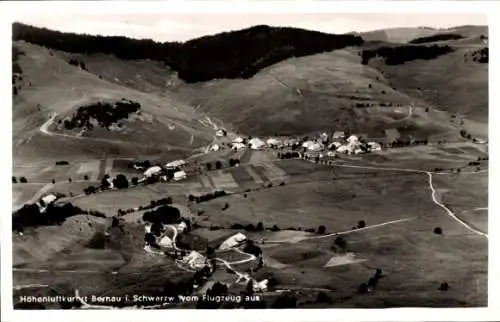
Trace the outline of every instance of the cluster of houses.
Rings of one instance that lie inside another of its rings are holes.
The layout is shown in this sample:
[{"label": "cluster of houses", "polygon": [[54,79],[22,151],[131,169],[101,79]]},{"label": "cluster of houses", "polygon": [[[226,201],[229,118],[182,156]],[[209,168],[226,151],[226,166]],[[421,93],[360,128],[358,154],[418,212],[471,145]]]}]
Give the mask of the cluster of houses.
[{"label": "cluster of houses", "polygon": [[[266,148],[270,148],[279,149],[289,147],[297,148],[302,147],[307,152],[325,152],[329,156],[336,156],[336,154],[358,154],[367,153],[373,151],[378,151],[382,149],[382,144],[373,141],[367,142],[355,135],[351,135],[347,136],[343,131],[337,131],[332,134],[324,132],[319,134],[317,138],[302,140],[290,138],[288,139],[283,139],[272,137],[265,140],[255,137],[236,137],[231,144],[231,150],[238,151],[248,148],[255,150]],[[216,144],[210,147],[209,151],[217,151],[222,148]],[[223,136],[222,130],[218,130],[217,134]]]},{"label": "cluster of houses", "polygon": [[[162,181],[168,181],[167,171],[173,172],[173,180],[178,181],[182,180],[187,178],[187,174],[183,168],[187,163],[183,160],[176,160],[166,164],[163,166],[159,165],[155,165],[148,168],[144,171],[143,176],[139,181],[140,182],[145,181],[150,178],[156,178]],[[134,167],[137,169],[144,169],[136,164]]]}]

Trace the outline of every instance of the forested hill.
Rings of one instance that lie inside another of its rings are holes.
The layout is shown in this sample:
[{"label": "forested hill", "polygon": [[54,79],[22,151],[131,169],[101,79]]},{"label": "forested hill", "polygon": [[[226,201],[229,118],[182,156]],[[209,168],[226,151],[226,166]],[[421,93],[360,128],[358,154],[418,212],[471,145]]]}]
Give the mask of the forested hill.
[{"label": "forested hill", "polygon": [[115,36],[109,37],[64,33],[43,28],[39,28],[15,22],[13,26],[13,41],[21,40],[46,47],[72,53],[93,54],[97,53],[110,54],[122,59],[148,59],[165,62],[172,70],[177,71],[180,78],[189,83],[224,78],[248,78],[254,75],[261,69],[293,56],[297,57],[324,52],[351,46],[359,46],[363,44],[363,38],[353,35],[338,35],[287,27],[273,27],[262,25],[251,27],[246,29],[202,37],[185,42],[169,42],[161,43],[150,40],[141,40]]}]

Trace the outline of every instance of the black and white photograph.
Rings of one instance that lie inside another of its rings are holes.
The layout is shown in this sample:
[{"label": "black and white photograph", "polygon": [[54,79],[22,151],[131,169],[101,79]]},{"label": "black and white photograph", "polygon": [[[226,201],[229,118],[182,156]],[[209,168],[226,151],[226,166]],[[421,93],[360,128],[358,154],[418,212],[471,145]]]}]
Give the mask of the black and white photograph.
[{"label": "black and white photograph", "polygon": [[53,13],[49,11],[13,14],[4,38],[12,59],[2,58],[11,70],[11,127],[11,211],[3,218],[2,251],[7,242],[10,254],[2,253],[2,264],[12,277],[1,288],[13,289],[9,299],[13,312],[35,310],[142,310],[323,309],[486,308],[491,297],[488,286],[494,272],[488,270],[489,179],[489,21],[487,12],[379,12],[223,12],[161,12],[150,3],[150,11],[83,12]]}]

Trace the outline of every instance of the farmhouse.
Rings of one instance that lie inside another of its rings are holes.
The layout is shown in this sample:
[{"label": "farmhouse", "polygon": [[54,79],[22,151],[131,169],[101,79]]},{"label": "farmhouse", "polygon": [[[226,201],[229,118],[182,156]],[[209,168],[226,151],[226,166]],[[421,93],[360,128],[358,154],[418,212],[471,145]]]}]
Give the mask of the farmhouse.
[{"label": "farmhouse", "polygon": [[188,255],[182,258],[182,262],[190,266],[191,268],[200,269],[206,266],[206,261],[205,257],[198,252],[196,251],[191,251]]},{"label": "farmhouse", "polygon": [[186,164],[187,163],[183,160],[176,160],[171,162],[170,162],[165,165],[166,168],[169,169],[174,169],[178,167],[180,167]]},{"label": "farmhouse", "polygon": [[281,144],[281,141],[275,138],[269,138],[266,142],[268,146],[277,146]]},{"label": "farmhouse", "polygon": [[221,137],[222,137],[226,136],[227,132],[223,129],[220,129],[216,131],[216,136]]},{"label": "farmhouse", "polygon": [[268,286],[268,279],[265,279],[260,282],[253,281],[253,290],[257,292],[262,292],[267,291]]},{"label": "farmhouse", "polygon": [[236,247],[242,243],[247,239],[245,235],[241,233],[237,233],[223,242],[218,249],[225,250]]},{"label": "farmhouse", "polygon": [[182,171],[178,171],[174,173],[174,179],[175,181],[179,181],[187,178],[187,175],[185,171],[181,170]]},{"label": "farmhouse", "polygon": [[367,143],[371,151],[380,151],[381,149],[381,145],[379,143],[375,142],[369,142]]},{"label": "farmhouse", "polygon": [[144,172],[144,176],[146,177],[150,177],[155,175],[159,175],[161,173],[162,169],[160,166],[154,166],[149,168]]},{"label": "farmhouse", "polygon": [[318,142],[311,141],[307,141],[302,144],[302,146],[305,148],[310,151],[320,151],[324,148],[323,144],[322,144]]},{"label": "farmhouse", "polygon": [[238,151],[246,148],[246,146],[242,143],[233,143],[232,145],[232,149],[236,151]]},{"label": "farmhouse", "polygon": [[57,198],[54,194],[48,194],[40,199],[40,202],[44,204],[43,205],[47,206],[51,204],[58,199]]},{"label": "farmhouse", "polygon": [[253,149],[255,150],[263,148],[266,145],[265,142],[258,138],[252,138],[249,142],[251,149]]},{"label": "farmhouse", "polygon": [[242,137],[238,137],[236,138],[231,142],[236,143],[244,143],[244,139]]}]

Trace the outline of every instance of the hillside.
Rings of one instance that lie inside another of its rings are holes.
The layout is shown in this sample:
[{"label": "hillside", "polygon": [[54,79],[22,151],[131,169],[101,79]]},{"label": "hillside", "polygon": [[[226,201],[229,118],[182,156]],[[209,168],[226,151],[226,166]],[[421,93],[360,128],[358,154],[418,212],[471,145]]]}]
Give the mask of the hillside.
[{"label": "hillside", "polygon": [[[71,108],[49,111],[29,120],[28,124],[44,122],[47,112],[54,112],[69,118],[82,103],[83,94],[91,104],[103,99],[130,99],[141,103],[148,118],[128,124],[129,137],[122,131],[100,132],[96,129],[87,136],[137,141],[139,148],[119,147],[116,154],[158,154],[160,143],[154,140],[166,135],[157,135],[177,126],[164,144],[181,148],[187,139],[197,147],[210,141],[212,129],[206,128],[198,121],[207,115],[221,121],[232,130],[251,135],[297,134],[301,135],[329,129],[363,133],[373,138],[382,138],[386,129],[405,129],[418,137],[448,137],[455,140],[461,128],[450,122],[450,117],[463,116],[468,130],[479,135],[486,135],[485,130],[473,132],[479,123],[487,121],[487,50],[481,38],[486,34],[482,26],[467,26],[440,30],[417,28],[420,33],[410,33],[408,28],[388,30],[391,34],[407,41],[439,34],[460,35],[460,39],[437,40],[431,43],[404,45],[391,43],[391,39],[363,41],[359,38],[316,33],[290,28],[274,28],[259,26],[239,31],[204,37],[184,43],[159,43],[115,37],[99,37],[64,34],[61,44],[52,39],[61,33],[16,24],[14,38],[40,43],[48,47],[71,49],[72,53],[49,49],[19,41],[15,43],[32,54],[19,56],[20,68],[26,69],[27,74],[36,72],[33,66],[50,67],[41,63],[41,59],[55,65],[33,79],[43,77],[44,86],[30,101],[54,107],[52,102],[44,102],[44,96],[75,102]],[[174,52],[161,59],[162,49],[183,47],[185,58],[177,61]],[[265,41],[292,49],[283,56],[275,56],[276,51],[264,45]],[[50,90],[60,90],[61,81],[64,89],[70,87],[87,94],[64,91],[64,95],[53,95]],[[25,115],[22,100],[18,96],[14,118]],[[110,45],[118,43],[132,50],[121,52]],[[201,55],[208,52],[225,52],[222,56]],[[252,42],[260,45],[242,54]],[[227,56],[228,52],[239,62],[235,66]],[[29,90],[20,89],[20,97],[24,99]],[[426,112],[430,108],[439,114],[431,115]],[[342,40],[331,45],[327,39]],[[148,54],[149,45],[158,50]],[[349,44],[362,45],[353,47],[341,48]],[[151,117],[159,122],[146,123]],[[315,36],[308,41],[304,35]],[[54,70],[64,71],[64,77]],[[134,135],[142,129],[141,136]],[[141,150],[149,146],[147,153]],[[191,78],[187,74],[199,76]]]},{"label": "hillside", "polygon": [[[18,54],[14,64],[21,72],[16,73],[13,82],[13,128],[14,156],[33,161],[37,158],[53,158],[56,151],[58,157],[101,156],[106,153],[120,155],[136,155],[159,154],[169,151],[174,154],[184,153],[207,144],[213,137],[213,129],[198,122],[199,115],[189,106],[165,96],[156,88],[150,93],[125,86],[119,83],[108,81],[97,73],[93,74],[86,68],[69,64],[71,58],[66,54],[21,41],[13,45]],[[121,124],[117,123],[111,128],[95,127],[83,135],[79,135],[78,131],[67,132],[63,125],[63,120],[72,118],[78,109],[90,104],[109,101],[114,102],[124,100],[130,100],[141,105],[141,115],[132,115]],[[147,82],[142,82],[142,86],[147,86]],[[154,71],[154,64],[150,69]]]},{"label": "hillside", "polygon": [[265,25],[257,26],[237,31],[227,32],[195,39],[182,43],[158,43],[151,40],[137,40],[124,37],[109,37],[82,35],[60,32],[14,23],[13,28],[13,41],[21,40],[59,50],[72,53],[93,54],[99,53],[110,54],[125,60],[144,59],[149,59],[163,62],[174,70],[178,72],[180,78],[188,82],[194,82],[205,81],[218,78],[249,78],[263,68],[290,57],[298,57],[353,46],[360,46],[363,42],[361,37],[350,35],[336,35],[294,28],[269,27]]}]

